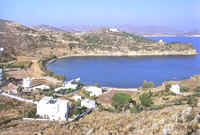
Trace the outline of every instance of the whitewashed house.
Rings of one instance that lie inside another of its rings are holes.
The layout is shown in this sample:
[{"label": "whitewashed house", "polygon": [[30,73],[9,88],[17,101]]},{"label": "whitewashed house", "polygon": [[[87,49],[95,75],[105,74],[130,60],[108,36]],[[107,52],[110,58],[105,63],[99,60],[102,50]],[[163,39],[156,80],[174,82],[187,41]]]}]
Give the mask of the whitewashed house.
[{"label": "whitewashed house", "polygon": [[22,87],[27,88],[31,88],[32,86],[31,82],[31,78],[23,78],[23,83]]},{"label": "whitewashed house", "polygon": [[109,28],[109,31],[112,32],[119,32],[119,30],[115,28]]},{"label": "whitewashed house", "polygon": [[3,52],[4,50],[4,48],[0,48],[0,52]]},{"label": "whitewashed house", "polygon": [[46,89],[50,89],[50,87],[46,85],[39,85],[32,88],[34,90],[39,89],[43,90]]},{"label": "whitewashed house", "polygon": [[68,82],[70,83],[79,83],[80,81],[80,76],[79,78],[73,79]]},{"label": "whitewashed house", "polygon": [[73,96],[73,99],[76,101],[81,101],[82,97],[78,95],[74,95],[76,96]]},{"label": "whitewashed house", "polygon": [[91,108],[95,108],[96,107],[96,103],[95,100],[93,100],[85,99],[81,101],[81,107]]},{"label": "whitewashed house", "polygon": [[164,45],[164,41],[163,40],[159,40],[159,44],[162,45]]},{"label": "whitewashed house", "polygon": [[67,100],[59,99],[55,99],[52,97],[43,97],[37,104],[37,115],[38,115],[42,117],[47,119],[52,120],[64,121],[68,119],[69,105],[69,101]]},{"label": "whitewashed house", "polygon": [[87,86],[89,87],[85,87],[85,90],[89,92],[90,94],[90,96],[98,96],[102,95],[103,91],[102,93],[102,88],[97,87],[93,86]]},{"label": "whitewashed house", "polygon": [[67,89],[77,89],[78,88],[78,84],[75,84],[68,82],[66,83],[65,83],[63,87],[65,87]]},{"label": "whitewashed house", "polygon": [[63,89],[70,89],[74,90],[78,88],[78,84],[74,84],[70,82],[66,82],[68,83],[63,83],[65,84],[61,87],[56,88],[54,91],[56,92]]},{"label": "whitewashed house", "polygon": [[170,88],[170,91],[176,94],[181,94],[180,90],[180,86],[177,84],[172,84]]}]

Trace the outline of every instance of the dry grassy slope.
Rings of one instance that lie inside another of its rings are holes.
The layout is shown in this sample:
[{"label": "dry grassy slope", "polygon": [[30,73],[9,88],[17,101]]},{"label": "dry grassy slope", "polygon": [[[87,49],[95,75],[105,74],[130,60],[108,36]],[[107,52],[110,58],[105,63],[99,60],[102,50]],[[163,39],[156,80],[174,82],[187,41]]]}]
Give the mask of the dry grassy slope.
[{"label": "dry grassy slope", "polygon": [[24,115],[24,111],[25,112],[29,111],[32,107],[32,104],[25,104],[24,102],[20,102],[13,99],[11,99],[7,97],[0,95],[0,131],[1,133],[1,129],[6,128],[7,126],[7,124],[3,124],[3,122],[5,122],[10,119],[16,118]]},{"label": "dry grassy slope", "polygon": [[[15,22],[8,21],[4,20],[0,20],[0,46],[5,48],[5,53],[8,53],[2,55],[8,59],[16,56],[17,55],[21,55],[41,57],[45,55],[64,55],[70,53],[76,53],[80,54],[84,53],[87,54],[87,51],[93,52],[96,54],[95,50],[102,51],[107,51],[113,53],[117,52],[121,52],[125,54],[131,51],[145,51],[149,52],[157,50],[161,52],[166,51],[175,51],[179,52],[184,50],[189,51],[194,50],[193,46],[186,44],[170,44],[166,46],[161,45],[154,41],[140,37],[135,35],[131,35],[127,33],[120,32],[114,33],[116,32],[107,32],[107,28],[85,33],[73,33],[61,31],[54,31],[48,32],[42,31],[38,31]],[[57,49],[63,50],[62,53],[55,53]],[[45,51],[46,48],[51,48],[47,51]]]},{"label": "dry grassy slope", "polygon": [[0,133],[2,135],[12,134],[13,135],[19,135],[23,133],[23,135],[29,135],[34,133],[38,134],[50,135],[54,134],[59,135],[87,135],[85,134],[92,135],[129,135],[163,135],[164,130],[173,135],[185,135],[190,130],[189,125],[193,122],[191,122],[193,118],[190,119],[190,116],[196,116],[199,112],[199,108],[196,108],[190,111],[191,108],[187,106],[175,106],[167,108],[161,110],[144,112],[138,114],[122,113],[96,112],[94,112],[76,122],[71,123],[67,125],[62,125],[58,123],[51,122],[51,123],[46,122],[22,121],[13,121],[7,125],[15,125],[15,128],[10,127],[5,130],[2,130]]}]

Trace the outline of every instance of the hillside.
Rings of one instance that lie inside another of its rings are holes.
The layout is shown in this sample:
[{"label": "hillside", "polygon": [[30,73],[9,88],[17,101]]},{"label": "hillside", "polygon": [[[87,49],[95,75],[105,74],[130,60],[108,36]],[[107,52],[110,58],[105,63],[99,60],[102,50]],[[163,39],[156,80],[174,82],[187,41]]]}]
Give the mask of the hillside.
[{"label": "hillside", "polygon": [[56,31],[64,31],[64,30],[48,25],[35,25],[37,26],[33,26],[29,27],[37,31],[47,32]]},{"label": "hillside", "polygon": [[[5,52],[1,54],[1,61],[7,61],[15,59],[15,57],[19,55],[39,57],[38,58],[45,56],[54,55],[59,56],[76,54],[77,55],[128,55],[132,56],[139,55],[190,55],[197,54],[193,46],[189,44],[171,43],[173,44],[161,44],[156,41],[151,40],[135,35],[123,32],[113,32],[109,31],[109,28],[104,28],[96,30],[89,32],[80,33],[76,33],[60,31],[55,29],[51,31],[49,30],[39,29],[35,28],[35,29],[27,27],[19,23],[5,20],[0,20],[0,47],[5,48]],[[45,26],[45,28],[51,28]]]}]

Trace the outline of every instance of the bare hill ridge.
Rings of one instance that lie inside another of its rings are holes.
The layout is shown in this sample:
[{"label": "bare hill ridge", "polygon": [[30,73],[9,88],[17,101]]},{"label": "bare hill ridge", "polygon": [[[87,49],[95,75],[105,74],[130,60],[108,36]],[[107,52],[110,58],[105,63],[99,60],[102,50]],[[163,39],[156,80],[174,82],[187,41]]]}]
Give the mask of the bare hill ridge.
[{"label": "bare hill ridge", "polygon": [[[37,56],[50,55],[64,55],[68,54],[91,55],[129,55],[133,56],[142,55],[193,55],[197,53],[193,46],[189,44],[175,43],[167,44],[159,43],[156,41],[150,40],[143,37],[132,34],[127,33],[118,31],[116,32],[112,31],[108,28],[103,28],[96,30],[88,32],[80,32],[78,33],[61,31],[53,28],[54,30],[51,31],[46,29],[50,29],[51,27],[48,26],[45,30],[41,29],[34,29],[30,27],[25,26],[19,23],[0,19],[0,47],[5,48],[6,59],[9,60],[14,59],[16,55],[29,55],[39,57]],[[52,49],[44,51],[43,49],[47,49],[51,48]],[[61,47],[60,51],[62,50],[62,52],[58,51]],[[56,53],[56,48],[58,52],[60,53]]]}]

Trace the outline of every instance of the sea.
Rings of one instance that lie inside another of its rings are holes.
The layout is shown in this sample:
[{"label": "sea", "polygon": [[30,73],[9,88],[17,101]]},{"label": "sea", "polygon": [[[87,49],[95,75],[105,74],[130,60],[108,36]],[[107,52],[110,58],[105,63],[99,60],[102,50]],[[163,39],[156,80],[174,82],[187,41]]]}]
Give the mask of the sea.
[{"label": "sea", "polygon": [[[181,80],[189,78],[196,74],[200,74],[200,55],[193,56],[151,56],[123,57],[119,56],[115,57],[102,57],[104,56],[96,57],[97,56],[72,57],[61,59],[59,59],[52,63],[47,66],[48,69],[56,73],[66,75],[66,79],[69,80],[79,77],[81,78],[81,82],[88,85],[98,84],[101,86],[109,87],[128,88],[136,88],[141,87],[144,80],[154,82],[156,86],[161,85],[163,81],[176,80]],[[177,42],[190,43],[196,48],[199,53],[200,51],[200,37],[146,37],[154,40],[162,40],[165,42]]]}]

